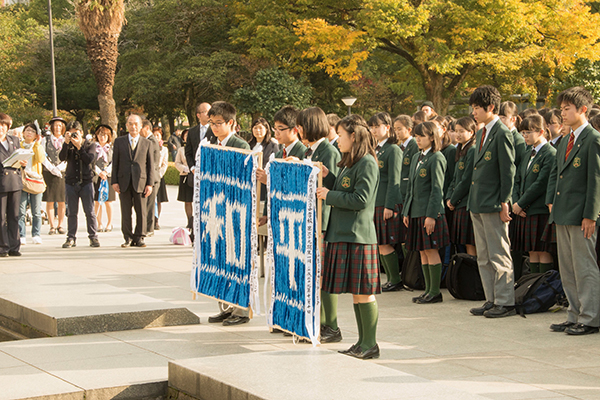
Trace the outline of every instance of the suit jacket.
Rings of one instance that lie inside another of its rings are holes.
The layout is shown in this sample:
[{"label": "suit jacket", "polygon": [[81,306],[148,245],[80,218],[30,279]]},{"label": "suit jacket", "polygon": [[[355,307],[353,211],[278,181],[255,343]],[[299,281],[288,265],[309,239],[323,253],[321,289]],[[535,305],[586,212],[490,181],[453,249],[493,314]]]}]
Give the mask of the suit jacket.
[{"label": "suit jacket", "polygon": [[447,164],[444,156],[440,151],[433,153],[430,151],[419,161],[420,153],[415,154],[411,162],[408,186],[403,209],[403,215],[411,218],[428,217],[436,219],[445,213],[443,201],[443,196],[444,178]]},{"label": "suit jacket", "polygon": [[[262,151],[263,155],[262,168],[264,169],[267,163],[269,162],[271,154],[276,154],[279,150],[280,146],[279,145],[276,141],[272,140],[270,140],[265,147],[264,145]],[[254,139],[250,141],[249,146],[252,150],[256,144],[256,140]]]},{"label": "suit jacket", "polygon": [[374,219],[375,198],[379,181],[378,165],[372,155],[368,154],[363,157],[350,168],[346,168],[337,176],[332,190],[328,192],[325,204],[331,207],[331,218],[325,238],[326,242],[342,242],[366,244],[377,244],[377,238],[375,230]]},{"label": "suit jacket", "polygon": [[451,204],[456,208],[463,208],[467,206],[468,198],[472,183],[473,165],[475,153],[475,143],[467,151],[465,155],[459,159],[455,169],[454,175],[450,184],[446,198],[450,200]]},{"label": "suit jacket", "polygon": [[113,164],[111,180],[112,184],[118,183],[121,192],[125,192],[130,184],[135,192],[142,193],[146,186],[153,186],[155,170],[151,142],[140,135],[135,151],[132,151],[129,141],[129,135],[125,135],[115,139],[113,150]]},{"label": "suit jacket", "polygon": [[401,174],[400,193],[400,200],[403,205],[405,199],[408,185],[411,160],[414,155],[419,152],[418,146],[415,139],[413,137],[409,143],[406,147],[403,152],[403,157]]},{"label": "suit jacket", "polygon": [[453,144],[449,144],[446,148],[440,151],[444,156],[446,158],[447,166],[445,174],[444,183],[444,187],[443,189],[444,197],[446,197],[451,183],[454,175],[456,164],[456,153],[457,149]]},{"label": "suit jacket", "polygon": [[377,154],[377,158],[380,176],[379,186],[377,192],[375,206],[380,207],[382,206],[394,211],[396,204],[400,204],[401,159],[402,161],[402,152],[396,144],[391,144],[388,140],[382,147]]},{"label": "suit jacket", "polygon": [[154,169],[153,174],[153,186],[158,184],[161,178],[160,175],[160,169],[161,147],[157,140],[153,135],[149,135],[147,139],[151,142],[151,149]]},{"label": "suit jacket", "polygon": [[549,211],[545,201],[549,178],[556,161],[556,149],[553,148],[550,143],[546,143],[529,163],[530,157],[524,158],[517,171],[519,178],[519,184],[516,195],[513,196],[513,200],[529,215],[548,214]]},{"label": "suit jacket", "polygon": [[520,166],[523,162],[528,163],[530,158],[531,148],[526,144],[523,136],[516,130],[518,129],[513,129],[511,132],[513,136],[513,142],[515,150],[515,174],[513,190],[513,200],[514,202],[515,192],[518,191],[521,185],[521,175],[519,171]]},{"label": "suit jacket", "polygon": [[[322,162],[334,176],[338,174],[339,168],[337,165],[341,159],[340,153],[330,144],[326,137],[319,145],[312,155],[311,160],[315,162]],[[322,229],[323,231],[327,230],[331,210],[327,204],[322,207]]]},{"label": "suit jacket", "polygon": [[241,149],[250,150],[250,146],[249,145],[245,140],[238,136],[238,135],[234,134],[234,135],[230,137],[225,146],[226,147],[239,148]]},{"label": "suit jacket", "polygon": [[[298,141],[290,151],[290,154],[286,155],[288,156],[293,156],[298,158],[303,161],[307,147],[303,145],[301,141]],[[276,153],[274,157],[279,159],[283,158],[283,148],[282,148],[277,152]]]},{"label": "suit jacket", "polygon": [[510,203],[513,189],[515,172],[515,153],[512,132],[498,119],[488,133],[481,151],[479,149],[482,138],[482,129],[477,132],[473,173],[472,178],[472,186],[469,194],[468,205],[470,211],[474,213],[492,213],[501,211],[501,203]]},{"label": "suit jacket", "polygon": [[546,200],[546,204],[553,204],[550,221],[560,225],[581,225],[583,218],[597,221],[600,213],[600,134],[588,124],[583,130],[575,142],[567,160],[565,160],[568,138],[560,142],[556,154],[556,163],[550,175]]},{"label": "suit jacket", "polygon": [[18,191],[22,190],[22,184],[21,169],[19,168],[3,167],[2,162],[8,158],[16,149],[20,148],[19,138],[7,134],[6,138],[8,142],[8,149],[7,151],[1,143],[0,146],[0,193],[4,193]]},{"label": "suit jacket", "polygon": [[[198,125],[193,127],[188,131],[188,135],[185,147],[185,152],[186,160],[190,169],[195,166],[195,160],[196,152],[201,141],[200,134],[200,126]],[[206,130],[205,138],[212,144],[216,144],[216,138],[210,127]]]}]

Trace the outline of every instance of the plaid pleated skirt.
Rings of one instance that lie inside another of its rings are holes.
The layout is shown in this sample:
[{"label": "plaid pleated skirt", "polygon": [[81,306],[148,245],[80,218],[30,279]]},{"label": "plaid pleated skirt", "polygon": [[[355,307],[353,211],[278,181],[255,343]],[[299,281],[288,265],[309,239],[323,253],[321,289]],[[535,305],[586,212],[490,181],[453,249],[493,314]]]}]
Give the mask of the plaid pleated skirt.
[{"label": "plaid pleated skirt", "polygon": [[380,245],[394,245],[399,243],[399,232],[401,220],[401,215],[394,211],[395,215],[391,218],[386,220],[384,218],[384,213],[385,207],[375,207],[374,220],[378,243]]},{"label": "plaid pleated skirt", "polygon": [[450,242],[448,226],[444,215],[440,215],[436,220],[434,231],[431,235],[427,235],[424,225],[426,217],[412,218],[409,219],[409,225],[407,230],[406,247],[409,250],[419,251],[422,250],[439,249],[448,246]]},{"label": "plaid pleated skirt", "polygon": [[511,237],[511,243],[514,251],[529,252],[527,251],[542,252],[551,251],[550,243],[542,240],[544,237],[544,233],[548,226],[549,214],[538,214],[536,215],[528,215],[524,218],[519,216],[514,216],[510,224],[514,224],[513,237]]},{"label": "plaid pleated skirt", "polygon": [[450,229],[450,239],[452,243],[464,245],[475,245],[474,233],[473,226],[470,214],[466,207],[464,207],[455,209],[452,216],[453,222]]},{"label": "plaid pleated skirt", "polygon": [[403,221],[402,211],[403,209],[403,205],[399,204],[398,203],[395,207],[395,212],[399,218],[398,231],[397,230],[398,243],[405,243],[406,241],[407,229],[404,224]]},{"label": "plaid pleated skirt", "polygon": [[554,222],[550,224],[546,224],[540,240],[545,243],[548,250],[544,250],[553,254],[557,254],[557,243],[556,226]]},{"label": "plaid pleated skirt", "polygon": [[333,294],[350,293],[356,295],[373,295],[381,293],[379,269],[378,248],[377,244],[363,244],[340,242],[327,244],[323,274],[322,290]]}]

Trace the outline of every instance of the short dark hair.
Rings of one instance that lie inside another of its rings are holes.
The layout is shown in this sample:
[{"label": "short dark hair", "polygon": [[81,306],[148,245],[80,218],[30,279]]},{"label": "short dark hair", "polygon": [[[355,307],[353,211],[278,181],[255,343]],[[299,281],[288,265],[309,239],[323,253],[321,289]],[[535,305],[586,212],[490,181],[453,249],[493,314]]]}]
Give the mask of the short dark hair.
[{"label": "short dark hair", "polygon": [[[263,147],[271,141],[271,127],[267,120],[265,118],[259,117],[253,120],[251,127],[251,131],[256,125],[261,125],[265,127],[266,129],[266,133],[264,138],[261,144],[263,144]],[[250,140],[249,144],[251,148],[255,145],[257,144],[257,139],[256,139],[253,134]]]},{"label": "short dark hair", "polygon": [[427,121],[427,116],[424,111],[418,111],[414,113],[412,117],[413,123],[416,124]]},{"label": "short dark hair", "polygon": [[500,104],[498,115],[507,117],[509,118],[516,117],[515,123],[515,127],[518,131],[521,122],[523,118],[519,113],[517,105],[511,101],[505,101]]},{"label": "short dark hair", "polygon": [[9,115],[0,112],[0,124],[3,124],[8,127],[6,128],[9,129],[12,125],[12,119]]},{"label": "short dark hair", "polygon": [[399,122],[407,129],[412,130],[414,126],[414,122],[410,116],[408,115],[398,115],[393,121],[393,123]]},{"label": "short dark hair", "polygon": [[211,109],[207,112],[209,117],[216,116],[222,116],[226,123],[232,120],[235,122],[236,118],[236,111],[235,107],[231,104],[223,101],[216,101],[211,105]]},{"label": "short dark hair", "polygon": [[368,121],[368,126],[384,125],[389,126],[389,134],[388,143],[393,144],[397,144],[398,140],[397,136],[394,130],[392,125],[393,125],[390,115],[386,112],[375,113]]},{"label": "short dark hair", "polygon": [[575,106],[578,110],[585,105],[589,110],[594,103],[592,95],[584,87],[578,86],[567,89],[559,94],[557,98],[557,103],[559,108],[564,103],[571,104]]},{"label": "short dark hair", "polygon": [[289,128],[293,129],[297,124],[297,120],[299,112],[294,106],[290,105],[286,105],[276,112],[273,119],[273,123],[278,122],[285,125]]},{"label": "short dark hair", "polygon": [[142,128],[149,127],[152,131],[153,126],[152,122],[147,119],[143,119],[142,122]]},{"label": "short dark hair", "polygon": [[67,124],[66,129],[67,131],[72,130],[84,131],[80,122],[75,120],[76,121],[72,121]]},{"label": "short dark hair", "polygon": [[495,87],[489,85],[485,85],[477,88],[471,95],[469,99],[469,105],[474,106],[478,106],[486,109],[487,110],[490,105],[494,105],[493,111],[494,115],[499,113],[500,104],[501,100],[501,96],[499,92]]},{"label": "short dark hair", "polygon": [[442,143],[441,142],[441,136],[439,132],[438,128],[436,124],[430,121],[426,121],[416,126],[413,131],[415,136],[419,136],[426,137],[432,139],[433,138],[431,150],[432,152],[436,152],[441,150]]},{"label": "short dark hair", "polygon": [[338,115],[334,113],[329,113],[331,114],[327,114],[327,119],[330,126],[331,127],[335,128],[335,127],[337,124],[341,119]]},{"label": "short dark hair", "polygon": [[350,168],[363,157],[368,154],[370,154],[376,159],[375,147],[376,147],[375,139],[368,127],[366,122],[361,116],[354,114],[342,118],[336,126],[336,132],[340,127],[350,134],[354,134],[354,143],[350,151],[342,154],[342,158],[338,165],[340,167]]},{"label": "short dark hair", "polygon": [[308,142],[315,142],[322,138],[329,136],[329,129],[330,127],[326,115],[322,109],[318,107],[311,107],[303,110],[299,113],[297,120],[297,125],[303,127],[304,137]]},{"label": "short dark hair", "polygon": [[36,132],[38,135],[41,133],[38,129],[38,128],[35,123],[29,123],[23,126],[23,132],[27,129],[29,128]]},{"label": "short dark hair", "polygon": [[544,118],[539,114],[533,114],[523,119],[520,125],[520,131],[537,131],[544,130],[544,135],[547,139],[551,137],[550,133],[548,129]]},{"label": "short dark hair", "polygon": [[476,136],[475,135],[477,129],[477,125],[474,119],[470,116],[466,116],[459,119],[455,121],[455,127],[460,126],[464,129],[473,133],[472,139],[463,144],[458,145],[455,157],[455,161],[457,161],[461,158],[467,153],[468,149],[474,145]]},{"label": "short dark hair", "polygon": [[552,118],[556,118],[561,125],[563,121],[562,115],[560,110],[556,109],[550,109],[545,115],[544,113],[544,118],[547,125],[553,124],[552,123]]}]

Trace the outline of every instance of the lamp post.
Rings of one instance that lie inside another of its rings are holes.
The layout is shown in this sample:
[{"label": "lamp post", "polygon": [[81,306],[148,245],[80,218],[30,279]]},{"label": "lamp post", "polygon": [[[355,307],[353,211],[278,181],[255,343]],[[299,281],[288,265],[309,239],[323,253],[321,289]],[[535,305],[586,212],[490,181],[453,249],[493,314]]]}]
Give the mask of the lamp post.
[{"label": "lamp post", "polygon": [[53,117],[57,117],[57,104],[56,83],[54,54],[53,33],[52,15],[51,6],[51,0],[48,0],[48,6],[49,28],[50,51],[51,65],[51,75],[52,83],[51,81],[52,94]]},{"label": "lamp post", "polygon": [[343,103],[348,107],[348,115],[351,115],[351,107],[355,102],[357,99],[357,98],[350,96],[340,99],[344,102]]}]

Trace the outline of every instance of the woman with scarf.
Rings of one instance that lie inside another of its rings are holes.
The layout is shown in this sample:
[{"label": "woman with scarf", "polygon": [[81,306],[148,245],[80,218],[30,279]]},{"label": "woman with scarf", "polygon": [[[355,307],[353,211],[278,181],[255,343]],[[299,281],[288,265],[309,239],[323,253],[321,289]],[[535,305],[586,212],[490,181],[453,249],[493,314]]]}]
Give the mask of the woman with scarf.
[{"label": "woman with scarf", "polygon": [[[42,197],[42,201],[46,203],[46,210],[50,227],[49,234],[65,234],[66,230],[62,226],[64,220],[66,209],[66,192],[64,174],[66,167],[66,163],[62,163],[59,158],[59,154],[62,148],[64,141],[64,136],[66,129],[66,121],[59,117],[54,117],[49,123],[50,125],[51,135],[46,138],[45,148],[46,154],[46,160],[43,164],[43,177],[47,187]],[[55,202],[57,206],[55,214]],[[57,214],[57,220],[54,218]]]},{"label": "woman with scarf", "polygon": [[[107,125],[99,125],[96,130],[94,136],[94,141],[97,143],[96,147],[97,155],[94,168],[95,175],[94,180],[94,201],[95,199],[94,209],[98,222],[98,232],[108,232],[112,231],[112,202],[116,200],[115,191],[109,183],[107,179],[111,176],[112,168],[113,140],[113,131],[111,127]],[[100,200],[99,193],[103,182],[108,188],[108,199],[102,203]],[[105,206],[107,218],[106,225],[102,225],[102,206]]]}]

